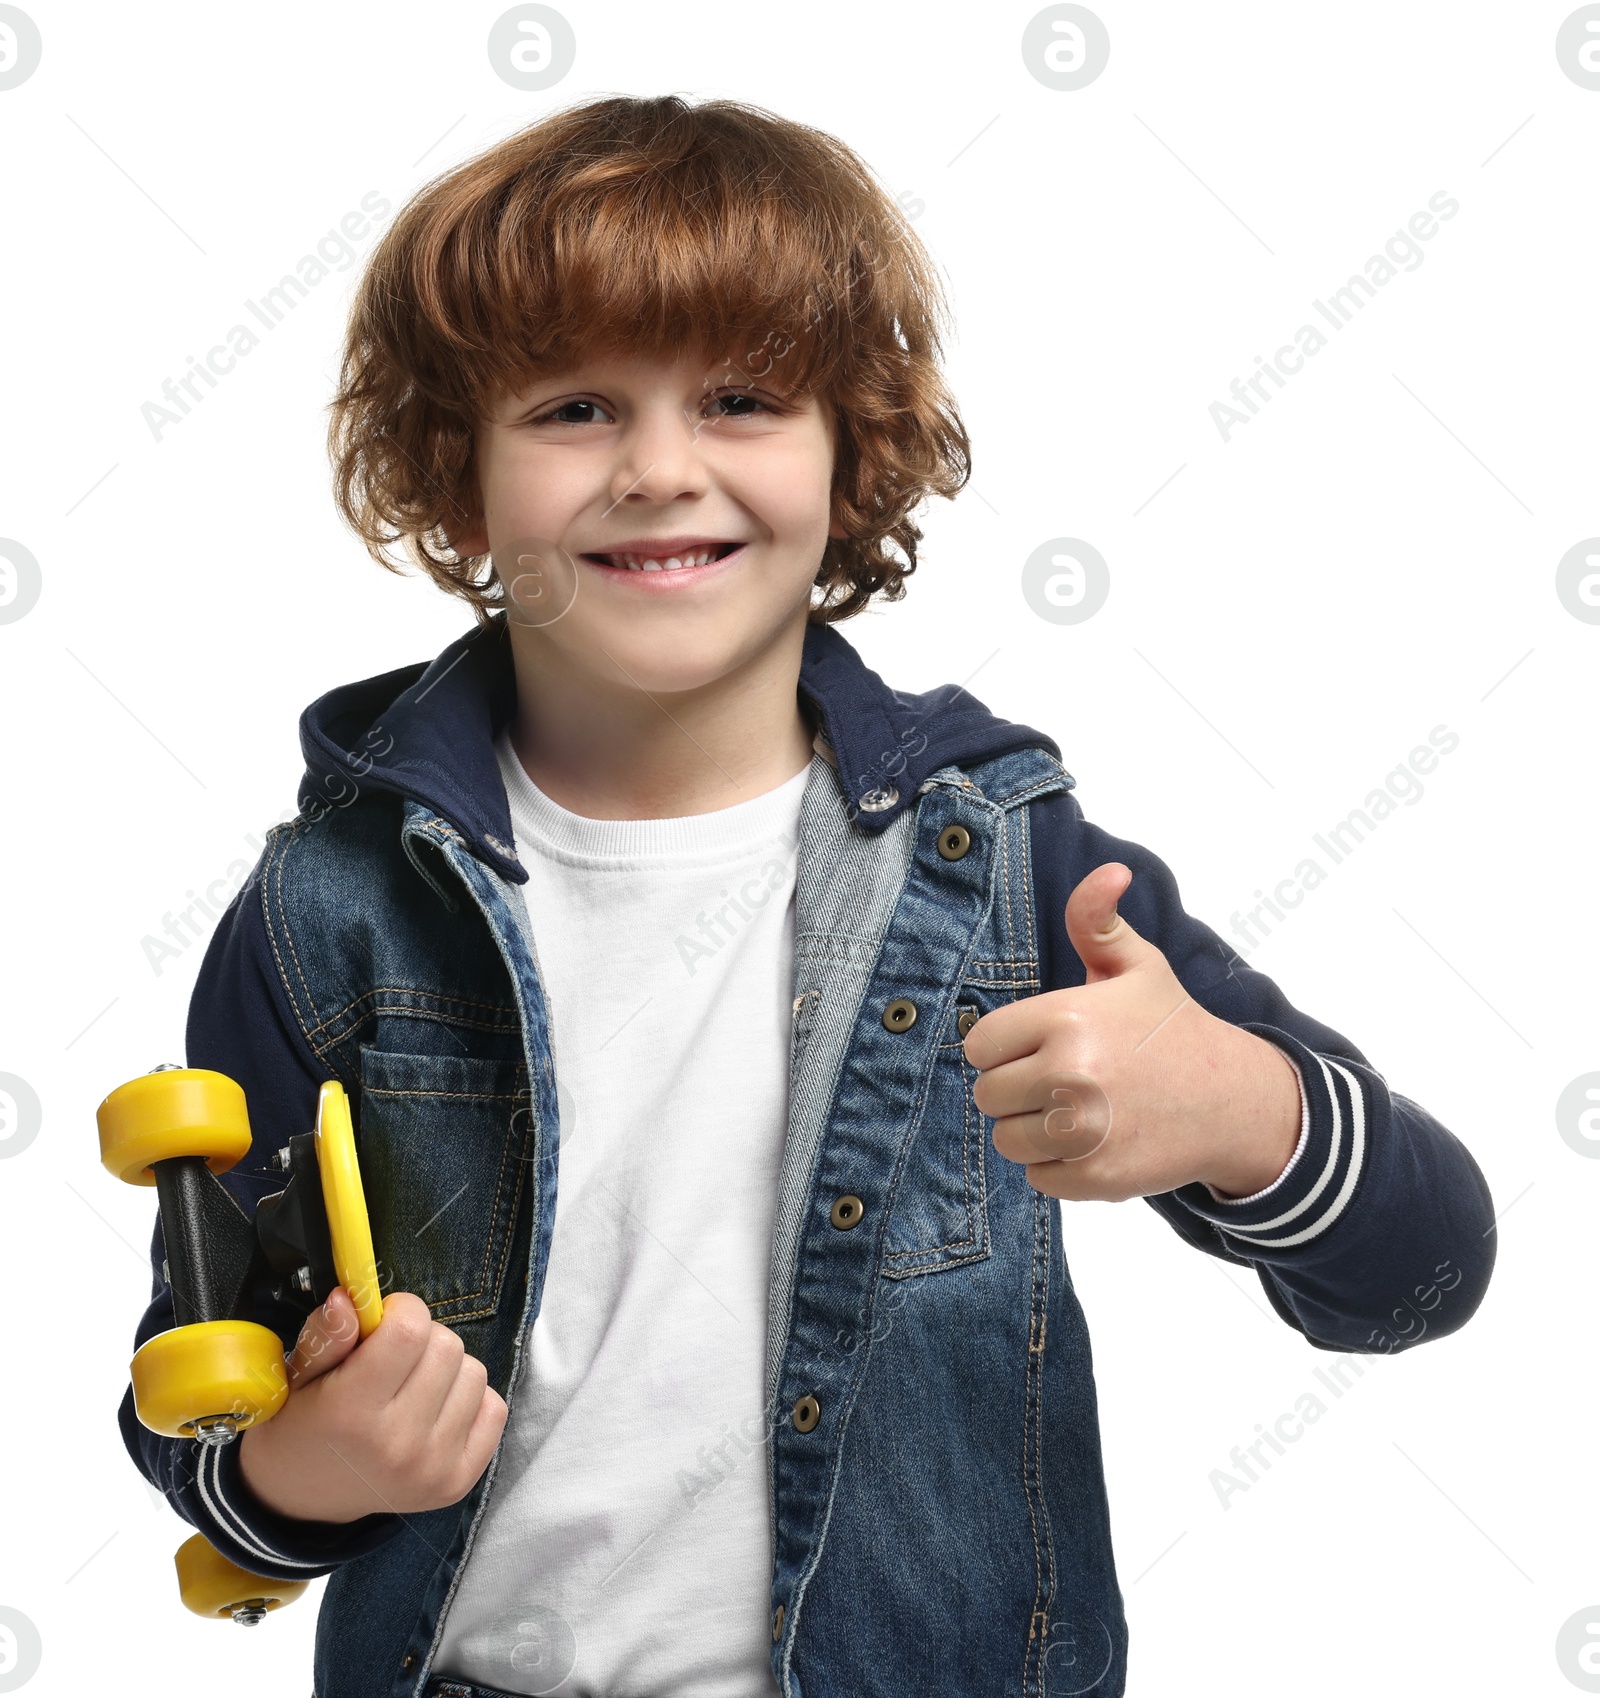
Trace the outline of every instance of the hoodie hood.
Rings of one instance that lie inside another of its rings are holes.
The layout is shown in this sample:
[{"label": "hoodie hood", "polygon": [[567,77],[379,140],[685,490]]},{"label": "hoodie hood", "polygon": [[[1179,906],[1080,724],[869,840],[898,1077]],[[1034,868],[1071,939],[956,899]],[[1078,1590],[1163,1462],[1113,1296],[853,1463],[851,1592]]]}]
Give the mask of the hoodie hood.
[{"label": "hoodie hood", "polygon": [[[307,767],[297,796],[300,808],[343,805],[364,785],[389,790],[432,809],[458,830],[474,854],[512,882],[524,883],[528,875],[515,856],[513,826],[492,743],[516,706],[515,676],[504,614],[454,640],[430,663],[417,663],[330,690],[312,702],[300,716],[300,740]],[[946,684],[920,694],[892,691],[833,625],[809,625],[805,634],[798,688],[818,729],[816,747],[833,766],[858,828],[879,832],[913,801],[926,777],[947,765],[967,765],[1024,747],[1039,747],[1059,761],[1060,749],[1050,737],[1025,725],[1000,719],[960,685]]]}]

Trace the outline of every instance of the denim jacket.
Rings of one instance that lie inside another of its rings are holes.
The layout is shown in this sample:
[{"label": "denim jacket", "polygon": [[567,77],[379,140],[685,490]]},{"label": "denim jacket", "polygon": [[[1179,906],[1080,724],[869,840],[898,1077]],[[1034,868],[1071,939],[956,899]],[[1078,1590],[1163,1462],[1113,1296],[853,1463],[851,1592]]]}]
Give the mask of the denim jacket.
[{"label": "denim jacket", "polygon": [[[1182,907],[1172,872],[1149,851],[1087,822],[1050,737],[995,716],[960,686],[893,692],[833,626],[807,628],[798,699],[817,736],[799,821],[789,1114],[771,1252],[765,1393],[771,1529],[771,1667],[783,1698],[887,1698],[926,1693],[1112,1698],[1124,1692],[1127,1633],[1113,1557],[1089,1338],[1063,1253],[1060,1207],[995,1151],[960,1041],[972,1018],[1011,1000],[1085,982],[1061,918],[1067,894],[1107,859],[1134,871],[1119,909],[1206,1010],[1280,1046],[1300,1072],[1310,1125],[1283,1179],[1259,1198],[1230,1203],[1197,1182],[1145,1200],[1197,1251],[1255,1270],[1274,1312],[1320,1350],[1393,1351],[1460,1328],[1482,1300],[1494,1262],[1493,1205],[1481,1171],[1460,1141]],[[500,615],[421,663],[329,691],[304,711],[299,816],[276,828],[210,941],[189,1010],[187,1064],[228,1073],[246,1090],[254,1144],[226,1181],[246,1206],[282,1184],[268,1164],[275,1147],[311,1125],[319,1083],[336,1078],[350,1092],[380,1274],[387,1289],[416,1292],[487,1366],[490,1383],[514,1406],[518,1365],[539,1305],[558,1196],[558,1116],[545,1000],[493,736],[516,707],[508,634]],[[118,1417],[129,1454],[186,1519],[241,1565],[281,1579],[328,1575],[318,1623],[314,1689],[321,1698],[400,1698],[445,1690],[432,1651],[503,1451],[461,1503],[422,1515],[373,1514],[349,1525],[298,1521],[268,1511],[241,1482],[237,1451],[159,1437],[137,1423],[128,1394]],[[153,1291],[136,1343],[174,1324],[156,1224]],[[305,1312],[258,1290],[254,1314],[292,1345]]]}]

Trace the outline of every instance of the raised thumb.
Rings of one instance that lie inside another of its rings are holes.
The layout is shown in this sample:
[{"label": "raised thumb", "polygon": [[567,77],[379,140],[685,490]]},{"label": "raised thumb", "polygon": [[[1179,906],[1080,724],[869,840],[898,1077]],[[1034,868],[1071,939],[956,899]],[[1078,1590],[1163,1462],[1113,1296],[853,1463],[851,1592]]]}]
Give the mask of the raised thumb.
[{"label": "raised thumb", "polygon": [[1103,863],[1083,878],[1070,895],[1064,910],[1065,929],[1086,970],[1086,982],[1092,984],[1131,970],[1147,958],[1152,948],[1118,912],[1117,903],[1132,882],[1133,872],[1123,863]]}]

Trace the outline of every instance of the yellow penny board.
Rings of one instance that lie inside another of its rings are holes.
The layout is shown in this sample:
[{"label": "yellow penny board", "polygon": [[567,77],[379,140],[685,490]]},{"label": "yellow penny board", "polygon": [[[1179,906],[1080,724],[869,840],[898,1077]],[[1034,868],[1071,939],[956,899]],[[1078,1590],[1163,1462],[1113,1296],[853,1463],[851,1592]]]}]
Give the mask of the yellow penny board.
[{"label": "yellow penny board", "polygon": [[326,1081],[320,1088],[315,1140],[336,1275],[353,1299],[362,1338],[373,1333],[382,1317],[382,1300],[347,1096],[338,1081]]}]

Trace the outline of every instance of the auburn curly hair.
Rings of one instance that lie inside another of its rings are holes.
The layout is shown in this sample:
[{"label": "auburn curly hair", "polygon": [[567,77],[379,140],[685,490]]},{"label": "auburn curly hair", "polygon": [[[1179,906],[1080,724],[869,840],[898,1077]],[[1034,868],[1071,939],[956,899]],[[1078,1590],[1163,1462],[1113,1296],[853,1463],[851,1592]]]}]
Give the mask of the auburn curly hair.
[{"label": "auburn curly hair", "polygon": [[875,595],[901,600],[922,533],[911,516],[929,493],[953,498],[970,476],[970,442],[940,369],[940,332],[949,321],[936,270],[903,211],[850,149],[829,134],[734,100],[691,103],[673,94],[654,98],[598,97],[553,113],[429,183],[402,208],[370,257],[352,304],[328,433],[337,505],[379,565],[404,571],[385,551],[397,542],[443,590],[469,601],[481,626],[505,597],[489,555],[458,555],[450,540],[482,524],[474,457],[475,430],[503,396],[598,351],[620,349],[672,358],[695,349],[720,362],[737,349],[754,377],[777,365],[796,394],[816,393],[837,424],[832,507],[846,538],[827,540],[809,619],[833,623],[860,613]]}]

